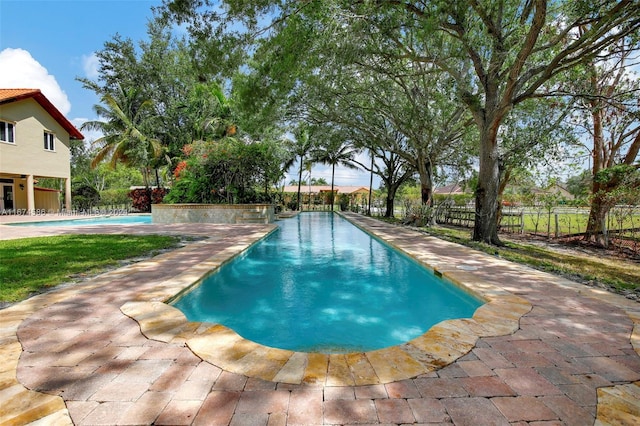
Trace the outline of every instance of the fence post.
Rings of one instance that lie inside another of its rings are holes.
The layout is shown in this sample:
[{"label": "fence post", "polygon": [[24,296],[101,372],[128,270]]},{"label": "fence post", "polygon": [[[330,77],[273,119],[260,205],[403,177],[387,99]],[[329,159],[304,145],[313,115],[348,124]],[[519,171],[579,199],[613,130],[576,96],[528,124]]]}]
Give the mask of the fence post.
[{"label": "fence post", "polygon": [[520,234],[523,234],[524,232],[524,210],[521,210],[520,215]]},{"label": "fence post", "polygon": [[556,213],[554,214],[555,218],[555,238],[558,238],[559,232],[559,226],[558,213]]}]

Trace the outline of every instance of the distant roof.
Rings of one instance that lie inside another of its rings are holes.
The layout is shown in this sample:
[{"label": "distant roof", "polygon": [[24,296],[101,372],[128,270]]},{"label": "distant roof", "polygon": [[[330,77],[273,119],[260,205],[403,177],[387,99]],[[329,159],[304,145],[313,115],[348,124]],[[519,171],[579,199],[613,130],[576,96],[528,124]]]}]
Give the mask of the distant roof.
[{"label": "distant roof", "polygon": [[457,184],[452,184],[444,186],[435,189],[433,194],[443,194],[447,195],[454,194],[460,194],[465,193],[465,192],[461,185]]},{"label": "distant roof", "polygon": [[[302,184],[300,188],[301,193],[306,193],[313,192],[311,193],[330,192],[331,190],[331,185],[311,185],[311,186]],[[369,191],[369,187],[359,186],[343,186],[335,185],[334,190],[338,193],[350,194],[355,192],[362,191]],[[284,187],[283,192],[288,193],[297,193],[298,189],[298,185],[289,185]]]},{"label": "distant roof", "polygon": [[549,187],[545,189],[540,188],[536,187],[531,188],[530,191],[534,194],[558,194],[566,198],[571,199],[575,198],[567,189],[562,186],[558,184],[554,184]]},{"label": "distant roof", "polygon": [[0,89],[0,105],[6,104],[30,98],[34,99],[67,131],[72,139],[84,140],[84,136],[42,93],[39,89],[21,89]]}]

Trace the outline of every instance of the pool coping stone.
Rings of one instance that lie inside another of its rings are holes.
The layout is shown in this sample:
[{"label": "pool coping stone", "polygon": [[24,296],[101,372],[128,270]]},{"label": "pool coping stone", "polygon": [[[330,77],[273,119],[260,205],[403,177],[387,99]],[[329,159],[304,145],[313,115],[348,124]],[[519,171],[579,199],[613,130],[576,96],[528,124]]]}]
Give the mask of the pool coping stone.
[{"label": "pool coping stone", "polygon": [[[453,268],[435,268],[406,245],[398,242],[389,244],[395,249],[406,254],[444,279],[484,301],[471,318],[446,320],[435,325],[423,334],[405,343],[372,351],[343,354],[316,353],[311,363],[309,353],[269,347],[243,338],[234,331],[222,325],[188,321],[181,311],[167,303],[205,278],[215,270],[244,251],[231,250],[226,253],[217,255],[166,282],[158,283],[158,290],[150,300],[149,295],[141,295],[139,299],[125,303],[121,308],[122,312],[138,322],[142,332],[147,338],[164,342],[183,342],[200,358],[226,371],[268,381],[292,384],[315,384],[327,382],[336,385],[371,385],[392,383],[429,373],[450,364],[471,351],[480,337],[494,337],[513,333],[519,328],[519,318],[531,310],[532,305],[522,298],[474,278],[472,272]],[[369,228],[356,216],[340,214],[354,225],[377,238],[386,241],[390,237],[379,229]],[[325,377],[318,378],[318,370],[327,372]]]}]

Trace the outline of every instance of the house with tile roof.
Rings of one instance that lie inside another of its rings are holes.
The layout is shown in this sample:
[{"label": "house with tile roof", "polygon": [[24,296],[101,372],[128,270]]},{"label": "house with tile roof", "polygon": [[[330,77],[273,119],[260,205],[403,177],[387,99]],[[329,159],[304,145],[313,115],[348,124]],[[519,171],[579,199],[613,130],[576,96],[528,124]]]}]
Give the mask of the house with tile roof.
[{"label": "house with tile roof", "polygon": [[[301,185],[300,189],[302,204],[306,204],[309,206],[315,204],[330,204],[329,196],[331,193],[331,185]],[[344,186],[334,185],[333,189],[336,195],[344,194],[348,196],[350,205],[356,204],[360,201],[366,200],[370,191],[368,187],[360,186]],[[288,203],[295,199],[298,189],[298,185],[287,185],[282,188],[285,203]]]},{"label": "house with tile roof", "polygon": [[[334,185],[334,190],[337,194],[358,195],[368,195],[369,191],[369,188],[361,186],[344,186]],[[302,193],[310,193],[314,195],[318,195],[331,192],[331,185],[301,185],[300,189]],[[297,193],[298,187],[297,185],[288,185],[283,188],[283,193]]]},{"label": "house with tile roof", "polygon": [[[71,157],[70,144],[71,140],[84,140],[83,136],[45,96],[39,89],[0,89],[0,211],[4,213],[27,213],[41,211],[55,211],[63,208],[71,210],[71,186],[70,165]],[[36,186],[37,181],[44,178],[55,178],[64,181],[64,206],[55,201],[59,194]]]},{"label": "house with tile roof", "polygon": [[436,188],[433,191],[434,194],[447,195],[456,195],[468,193],[464,190],[466,189],[461,185],[457,183],[453,183],[448,185]]}]

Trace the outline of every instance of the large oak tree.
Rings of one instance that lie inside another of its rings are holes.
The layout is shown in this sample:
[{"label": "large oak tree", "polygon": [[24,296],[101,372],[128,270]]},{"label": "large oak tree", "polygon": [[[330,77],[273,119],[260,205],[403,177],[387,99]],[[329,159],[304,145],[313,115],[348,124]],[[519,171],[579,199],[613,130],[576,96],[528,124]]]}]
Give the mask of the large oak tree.
[{"label": "large oak tree", "polygon": [[[228,0],[224,2],[226,18],[207,5],[207,0],[181,0],[168,2],[169,8],[176,16],[192,18],[196,36],[202,36],[203,23],[224,21],[245,27],[256,41],[280,39],[282,60],[278,59],[278,49],[271,50],[273,62],[262,67],[277,66],[281,75],[289,75],[288,87],[294,89],[305,71],[310,74],[317,70],[312,61],[329,61],[334,51],[356,64],[362,59],[349,50],[341,48],[351,40],[368,40],[364,35],[374,36],[379,57],[423,63],[428,73],[439,69],[455,82],[455,97],[472,115],[478,134],[479,171],[476,198],[475,240],[500,245],[497,232],[499,204],[501,139],[500,129],[511,110],[525,100],[553,94],[558,87],[557,78],[578,65],[591,61],[610,47],[638,31],[640,27],[640,3],[632,0],[604,0],[596,2],[589,0],[554,1],[544,0],[474,0],[417,2],[398,0],[375,0],[363,1],[329,0],[304,2],[265,0],[254,2]],[[298,27],[282,24],[293,19]],[[291,64],[292,74],[283,64]],[[279,92],[288,96],[289,89]]]},{"label": "large oak tree", "polygon": [[[514,106],[526,100],[552,93],[555,87],[554,78],[580,64],[590,61],[609,47],[640,29],[640,3],[633,1],[572,1],[554,2],[543,0],[496,0],[488,1],[468,0],[459,2],[440,1],[428,2],[382,1],[372,2],[384,12],[377,13],[370,2],[364,2],[359,10],[360,15],[373,22],[377,19],[384,19],[390,9],[406,15],[398,17],[392,13],[394,21],[401,22],[392,32],[390,24],[385,26],[391,39],[403,48],[407,57],[435,65],[456,80],[458,87],[458,98],[471,112],[479,133],[479,173],[476,191],[476,217],[474,231],[474,240],[500,245],[497,229],[500,178],[500,126]],[[424,29],[422,38],[405,38],[404,26],[420,26]],[[372,18],[364,10],[374,13]]]}]

